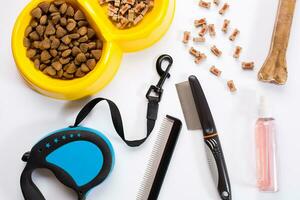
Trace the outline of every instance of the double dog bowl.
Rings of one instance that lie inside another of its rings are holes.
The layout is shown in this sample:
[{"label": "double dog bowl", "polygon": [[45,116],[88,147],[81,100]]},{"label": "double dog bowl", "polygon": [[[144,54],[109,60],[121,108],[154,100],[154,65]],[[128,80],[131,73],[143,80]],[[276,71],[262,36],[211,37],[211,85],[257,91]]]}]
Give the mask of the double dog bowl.
[{"label": "double dog bowl", "polygon": [[23,45],[23,41],[26,27],[28,26],[32,18],[30,12],[45,0],[32,0],[24,9],[19,16],[15,24],[12,36],[12,49],[14,58],[19,71],[22,76],[31,88],[42,94],[53,98],[69,100],[79,99],[96,93],[105,87],[111,81],[118,70],[124,53],[138,51],[146,48],[157,42],[166,33],[172,22],[175,11],[175,0],[154,0],[154,7],[137,26],[128,29],[120,30],[111,22],[107,15],[107,7],[99,5],[98,0],[66,0],[66,2],[71,4],[82,10],[85,14],[87,19],[98,35],[104,42],[103,52],[100,60],[94,70],[93,70],[84,77],[72,80],[60,80],[49,77],[39,70],[35,68],[33,63],[26,55],[26,49]]}]

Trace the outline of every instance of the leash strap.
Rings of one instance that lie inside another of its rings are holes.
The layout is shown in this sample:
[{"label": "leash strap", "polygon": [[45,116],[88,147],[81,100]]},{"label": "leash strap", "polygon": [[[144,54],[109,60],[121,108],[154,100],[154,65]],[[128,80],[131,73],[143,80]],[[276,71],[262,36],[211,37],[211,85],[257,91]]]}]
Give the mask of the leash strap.
[{"label": "leash strap", "polygon": [[[96,98],[87,103],[79,113],[77,117],[75,122],[74,127],[77,127],[86,117],[97,104],[103,101],[107,102],[109,106],[114,127],[116,131],[121,138],[127,145],[131,147],[135,147],[139,146],[145,142],[150,135],[155,125],[157,118],[159,107],[159,103],[161,100],[163,93],[163,85],[166,79],[170,77],[169,71],[173,63],[173,60],[171,56],[164,54],[159,57],[156,63],[156,68],[158,73],[161,77],[157,85],[151,85],[146,95],[147,100],[148,98],[147,121],[147,133],[146,137],[140,140],[136,140],[130,141],[125,139],[123,124],[121,115],[119,110],[116,104],[112,101],[108,99],[102,98]],[[168,63],[166,70],[163,70],[162,67],[163,61]]]},{"label": "leash strap", "polygon": [[73,127],[77,127],[84,120],[97,104],[105,100],[108,104],[110,109],[111,116],[115,130],[121,138],[127,145],[131,147],[135,147],[139,146],[145,142],[150,135],[155,125],[155,124],[157,117],[158,110],[159,106],[157,101],[157,103],[149,101],[148,105],[147,120],[147,133],[146,137],[140,140],[134,140],[132,141],[126,140],[124,132],[123,124],[121,115],[119,110],[116,104],[112,101],[108,99],[102,98],[95,98],[86,104],[78,114]]}]

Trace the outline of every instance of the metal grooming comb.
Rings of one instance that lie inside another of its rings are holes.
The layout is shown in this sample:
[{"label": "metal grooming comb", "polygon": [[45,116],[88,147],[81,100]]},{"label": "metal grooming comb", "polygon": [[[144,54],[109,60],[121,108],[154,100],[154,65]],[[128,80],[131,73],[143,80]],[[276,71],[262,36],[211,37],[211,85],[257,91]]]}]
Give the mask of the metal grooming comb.
[{"label": "metal grooming comb", "polygon": [[182,124],[180,120],[170,116],[166,116],[166,117],[160,130],[149,160],[148,166],[145,173],[142,184],[140,188],[137,196],[137,200],[156,200],[158,197],[169,165],[182,127]]}]

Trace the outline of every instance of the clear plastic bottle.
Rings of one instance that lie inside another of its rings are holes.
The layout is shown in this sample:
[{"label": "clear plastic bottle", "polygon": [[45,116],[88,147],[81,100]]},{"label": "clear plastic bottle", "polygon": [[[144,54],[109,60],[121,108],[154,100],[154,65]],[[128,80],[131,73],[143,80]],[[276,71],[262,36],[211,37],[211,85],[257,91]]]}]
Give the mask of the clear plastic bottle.
[{"label": "clear plastic bottle", "polygon": [[276,132],[275,119],[267,115],[265,98],[261,96],[260,102],[259,117],[256,123],[256,136],[257,168],[257,186],[260,191],[273,192],[279,191],[278,190],[277,164],[276,145]]}]

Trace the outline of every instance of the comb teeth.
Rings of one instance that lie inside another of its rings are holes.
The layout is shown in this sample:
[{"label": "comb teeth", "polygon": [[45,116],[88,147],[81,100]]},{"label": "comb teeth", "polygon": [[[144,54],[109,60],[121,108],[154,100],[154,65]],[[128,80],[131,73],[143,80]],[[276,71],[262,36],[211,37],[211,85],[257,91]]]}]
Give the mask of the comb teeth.
[{"label": "comb teeth", "polygon": [[146,171],[144,175],[142,183],[137,196],[136,200],[148,200],[148,197],[150,193],[155,177],[161,159],[167,142],[173,125],[174,121],[168,118],[165,118],[163,122],[162,126],[160,129],[151,154]]}]

